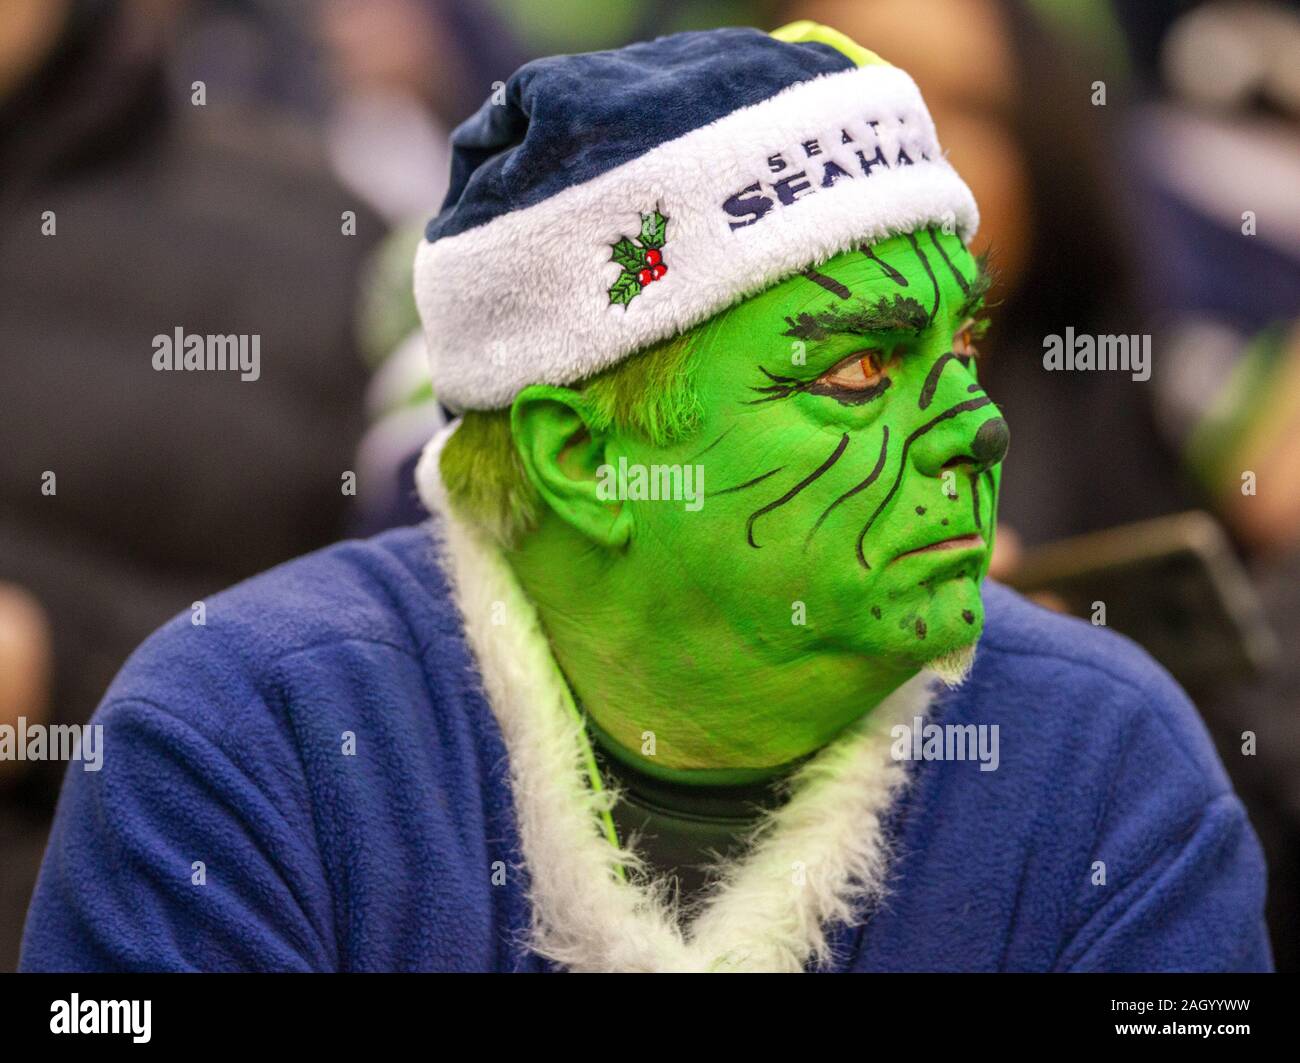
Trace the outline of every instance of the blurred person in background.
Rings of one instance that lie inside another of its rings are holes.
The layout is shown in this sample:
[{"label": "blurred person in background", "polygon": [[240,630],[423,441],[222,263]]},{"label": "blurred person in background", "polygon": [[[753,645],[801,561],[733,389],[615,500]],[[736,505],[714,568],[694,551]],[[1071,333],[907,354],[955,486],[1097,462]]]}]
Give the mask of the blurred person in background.
[{"label": "blurred person in background", "polygon": [[523,48],[491,5],[461,0],[323,0],[313,7],[311,29],[323,46],[323,70],[332,91],[324,130],[331,164],[340,180],[381,214],[393,227],[364,269],[358,324],[361,353],[375,374],[364,400],[370,425],[357,453],[358,477],[368,488],[361,496],[349,531],[361,535],[419,521],[426,515],[414,494],[412,473],[418,449],[445,422],[429,386],[412,287],[411,266],[429,204],[442,202],[450,166],[449,132],[523,62]]},{"label": "blurred person in background", "polygon": [[1300,16],[1294,6],[1270,2],[1165,0],[1158,3],[1116,5],[1131,36],[1143,96],[1129,123],[1145,238],[1137,248],[1148,301],[1159,313],[1167,371],[1156,378],[1155,401],[1162,431],[1175,443],[1198,489],[1227,522],[1244,549],[1254,555],[1286,554],[1300,544],[1300,490],[1264,490],[1243,494],[1240,473],[1247,468],[1268,484],[1280,485],[1300,474],[1300,381],[1297,330],[1300,318],[1300,101]]},{"label": "blurred person in background", "polygon": [[450,153],[448,138],[451,129],[475,110],[480,102],[523,61],[523,52],[489,5],[461,0],[320,0],[315,9],[315,29],[325,49],[325,67],[334,91],[326,131],[331,163],[343,181],[395,225],[422,216],[430,201],[440,201],[446,192]]},{"label": "blurred person in background", "polygon": [[[227,106],[211,86],[198,106],[190,78],[168,78],[172,34],[184,30],[185,5],[145,0],[6,0],[0,26],[0,357],[3,361],[0,408],[0,723],[84,722],[129,652],[158,624],[215,590],[339,537],[348,501],[340,487],[360,433],[364,369],[354,347],[357,271],[382,226],[329,176],[321,149],[303,124]],[[14,967],[22,917],[34,880],[61,765],[0,762],[0,968]],[[156,371],[154,336],[189,334],[259,336],[260,373]],[[344,235],[346,210],[355,212],[355,236]]]},{"label": "blurred person in background", "polygon": [[[1144,92],[1132,126],[1148,239],[1140,246],[1145,275],[1155,282],[1149,297],[1160,312],[1160,348],[1167,370],[1153,378],[1160,427],[1180,450],[1195,488],[1233,532],[1282,649],[1271,666],[1255,683],[1223,682],[1197,694],[1209,727],[1259,830],[1271,871],[1269,918],[1279,970],[1300,968],[1300,683],[1300,509],[1300,186],[1300,18],[1294,5],[1251,2],[1126,2],[1116,5],[1130,40]],[[1255,753],[1241,755],[1248,740]]]}]

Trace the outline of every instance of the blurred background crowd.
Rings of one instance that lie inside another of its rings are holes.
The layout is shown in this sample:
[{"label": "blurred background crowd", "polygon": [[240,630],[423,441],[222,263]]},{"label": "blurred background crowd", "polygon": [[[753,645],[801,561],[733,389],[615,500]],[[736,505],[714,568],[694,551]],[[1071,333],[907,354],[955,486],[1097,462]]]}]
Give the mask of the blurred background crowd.
[{"label": "blurred background crowd", "polygon": [[[988,252],[999,279],[981,373],[1014,429],[1002,495],[997,574],[1065,609],[1107,600],[1113,625],[1141,639],[1189,688],[1253,817],[1271,868],[1270,924],[1279,968],[1300,967],[1300,204],[1300,19],[1291,4],[1208,0],[1,0],[0,34],[0,724],[86,721],[125,656],[161,622],[229,584],[332,540],[422,519],[409,479],[416,451],[446,416],[429,390],[410,287],[414,247],[447,188],[448,134],[524,61],[547,54],[599,49],[686,29],[812,19],[832,25],[913,74],[929,103],[943,143],[982,207],[977,249]],[[12,968],[63,765],[0,761],[0,970]],[[191,333],[261,335],[262,376],[154,372],[150,339],[179,327]],[[1152,374],[1044,372],[1044,337],[1075,333],[1151,335]],[[1192,511],[1203,514],[1191,525],[1150,521]]]}]

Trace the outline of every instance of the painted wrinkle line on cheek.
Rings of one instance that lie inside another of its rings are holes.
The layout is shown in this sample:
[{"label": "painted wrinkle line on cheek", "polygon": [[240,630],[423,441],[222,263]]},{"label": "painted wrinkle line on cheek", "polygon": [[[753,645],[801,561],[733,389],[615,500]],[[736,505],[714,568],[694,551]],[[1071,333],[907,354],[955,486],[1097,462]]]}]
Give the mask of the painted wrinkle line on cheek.
[{"label": "painted wrinkle line on cheek", "polygon": [[834,509],[844,502],[872,485],[883,471],[887,456],[889,437],[889,428],[886,424],[883,428],[883,438],[878,458],[875,465],[866,478],[837,498],[824,510],[806,537],[804,544],[804,550],[806,551],[813,537]]},{"label": "painted wrinkle line on cheek", "polygon": [[755,511],[748,519],[746,528],[748,544],[756,549],[761,547],[754,541],[753,526],[757,519],[787,503],[831,468],[844,453],[849,443],[850,437],[846,432],[841,438],[834,452],[816,469],[779,498]]},{"label": "painted wrinkle line on cheek", "polygon": [[977,530],[983,532],[980,505],[979,482],[979,474],[970,477],[973,516]]},{"label": "painted wrinkle line on cheek", "polygon": [[912,444],[939,424],[963,413],[992,404],[992,400],[985,396],[959,403],[934,417],[907,437],[901,450],[898,471],[888,493],[880,502],[858,535],[855,547],[856,557],[863,568],[870,570],[871,566],[864,556],[864,541],[874,523],[895,495],[900,484],[906,468],[908,453]]},{"label": "painted wrinkle line on cheek", "polygon": [[780,466],[741,484],[712,493],[715,497],[742,491],[755,486],[782,471],[786,467]]},{"label": "painted wrinkle line on cheek", "polygon": [[688,460],[693,463],[713,449],[725,439],[737,426],[734,424],[725,430],[702,450]]},{"label": "painted wrinkle line on cheek", "polygon": [[950,361],[960,361],[959,357],[953,352],[949,352],[937,359],[927,375],[920,393],[918,405],[921,410],[927,409],[932,403],[943,370]]}]

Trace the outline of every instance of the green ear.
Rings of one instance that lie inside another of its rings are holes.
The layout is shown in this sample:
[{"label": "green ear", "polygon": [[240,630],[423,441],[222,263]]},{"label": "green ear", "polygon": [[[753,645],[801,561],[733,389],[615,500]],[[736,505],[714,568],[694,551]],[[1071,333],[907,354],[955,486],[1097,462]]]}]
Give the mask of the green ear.
[{"label": "green ear", "polygon": [[872,51],[861,46],[845,35],[827,26],[808,20],[800,20],[786,25],[771,32],[772,37],[788,43],[819,42],[831,46],[852,60],[860,67],[875,65],[892,65]]},{"label": "green ear", "polygon": [[599,486],[601,468],[608,465],[606,434],[591,429],[591,418],[580,394],[565,388],[532,385],[519,393],[511,406],[511,431],[528,479],[552,512],[588,539],[606,548],[620,549],[631,539],[632,513],[625,504],[602,497]]}]

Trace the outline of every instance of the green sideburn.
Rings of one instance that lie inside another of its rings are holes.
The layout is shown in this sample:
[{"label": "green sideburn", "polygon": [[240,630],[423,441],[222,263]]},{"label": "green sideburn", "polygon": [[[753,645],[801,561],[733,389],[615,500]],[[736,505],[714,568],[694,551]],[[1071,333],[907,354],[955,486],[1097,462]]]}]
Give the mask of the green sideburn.
[{"label": "green sideburn", "polygon": [[[567,490],[547,490],[538,528],[507,555],[543,621],[561,668],[602,744],[640,770],[672,782],[740,784],[771,774],[824,746],[924,666],[973,645],[984,622],[979,589],[992,548],[1005,422],[979,386],[967,328],[988,282],[957,237],[935,229],[899,236],[844,254],[744,301],[691,333],[700,428],[685,441],[657,445],[614,427],[581,431],[581,397],[560,389],[527,389],[515,405],[546,400],[569,417],[515,418],[514,433],[521,452],[553,456]],[[620,464],[630,470],[676,469],[678,487],[690,468],[702,493],[652,501],[632,489],[613,501],[597,489]],[[937,542],[971,536],[954,548],[916,552]]]}]

